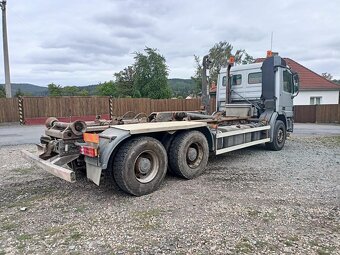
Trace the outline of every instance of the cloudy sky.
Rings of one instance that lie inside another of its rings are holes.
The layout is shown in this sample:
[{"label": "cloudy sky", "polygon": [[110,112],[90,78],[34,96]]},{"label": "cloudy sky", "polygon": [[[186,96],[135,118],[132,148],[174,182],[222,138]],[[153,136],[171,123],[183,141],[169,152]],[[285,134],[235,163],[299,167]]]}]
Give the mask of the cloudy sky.
[{"label": "cloudy sky", "polygon": [[[88,85],[112,79],[112,74],[133,63],[134,52],[143,50],[145,46],[156,48],[165,56],[170,70],[170,78],[190,78],[194,71],[193,54],[203,56],[218,41],[227,40],[237,49],[245,49],[253,57],[264,57],[266,50],[270,48],[270,34],[274,33],[273,50],[279,52],[281,56],[290,57],[318,73],[328,72],[340,80],[340,1],[304,0],[250,0],[231,0],[99,0],[94,1],[74,0],[7,0],[8,31],[12,82],[26,82],[45,86],[51,82],[64,85]],[[0,82],[4,82],[2,60],[0,60]]]}]

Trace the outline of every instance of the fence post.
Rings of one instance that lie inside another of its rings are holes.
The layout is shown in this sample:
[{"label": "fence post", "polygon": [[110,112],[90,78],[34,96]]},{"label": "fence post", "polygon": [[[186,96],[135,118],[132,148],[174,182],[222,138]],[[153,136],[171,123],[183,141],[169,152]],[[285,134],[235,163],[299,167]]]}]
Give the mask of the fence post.
[{"label": "fence post", "polygon": [[111,95],[109,98],[109,113],[110,121],[113,117],[113,98]]},{"label": "fence post", "polygon": [[24,125],[25,124],[24,115],[23,97],[21,96],[18,97],[18,101],[19,117],[19,121],[20,125]]}]

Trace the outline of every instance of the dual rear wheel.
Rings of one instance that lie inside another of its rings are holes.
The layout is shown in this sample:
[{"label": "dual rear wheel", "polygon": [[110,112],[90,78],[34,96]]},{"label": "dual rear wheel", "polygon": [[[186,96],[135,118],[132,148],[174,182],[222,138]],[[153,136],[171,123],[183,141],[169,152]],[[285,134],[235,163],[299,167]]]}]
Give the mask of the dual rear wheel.
[{"label": "dual rear wheel", "polygon": [[150,137],[139,137],[133,138],[125,143],[119,149],[113,160],[113,169],[114,178],[120,188],[126,192],[138,196],[148,194],[159,188],[167,172],[168,165],[175,174],[187,179],[191,179],[201,174],[204,170],[207,164],[209,153],[209,149],[207,141],[204,135],[198,131],[189,131],[178,134],[171,143],[167,152],[161,142],[154,138]]}]

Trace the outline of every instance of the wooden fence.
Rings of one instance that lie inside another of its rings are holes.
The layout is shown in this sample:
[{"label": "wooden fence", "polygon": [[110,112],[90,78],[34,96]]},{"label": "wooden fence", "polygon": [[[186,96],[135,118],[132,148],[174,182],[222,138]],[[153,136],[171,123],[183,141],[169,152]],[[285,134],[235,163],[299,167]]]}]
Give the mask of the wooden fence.
[{"label": "wooden fence", "polygon": [[294,106],[294,121],[298,123],[340,123],[340,104],[328,104],[326,105],[300,105]]},{"label": "wooden fence", "polygon": [[[85,120],[92,119],[97,115],[101,115],[105,118],[110,118],[110,113],[114,116],[120,116],[129,111],[139,113],[143,112],[149,114],[154,111],[182,111],[199,110],[201,105],[200,99],[158,99],[158,100],[142,98],[138,99],[133,99],[125,98],[119,99],[107,97],[23,97],[23,119],[28,124],[34,124],[43,123],[47,117],[54,116],[60,118],[65,118],[66,120],[83,119]],[[326,123],[340,123],[340,105],[308,105],[304,106],[295,106],[295,122]],[[0,99],[0,123],[9,122],[19,122],[18,98],[11,99]],[[215,98],[211,98],[210,105],[211,112],[215,111]],[[39,120],[35,123],[33,120]]]},{"label": "wooden fence", "polygon": [[18,103],[18,99],[16,98],[1,98],[0,101],[0,123],[11,122],[19,122],[19,116]]}]

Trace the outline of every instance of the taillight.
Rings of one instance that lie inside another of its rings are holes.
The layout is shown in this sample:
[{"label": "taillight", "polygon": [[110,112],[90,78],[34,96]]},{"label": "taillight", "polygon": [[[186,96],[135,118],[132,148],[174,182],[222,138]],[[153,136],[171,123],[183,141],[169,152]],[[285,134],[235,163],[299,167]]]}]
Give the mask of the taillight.
[{"label": "taillight", "polygon": [[92,157],[96,157],[98,154],[98,150],[95,148],[88,146],[81,146],[80,149],[80,154],[82,154],[86,156]]}]

